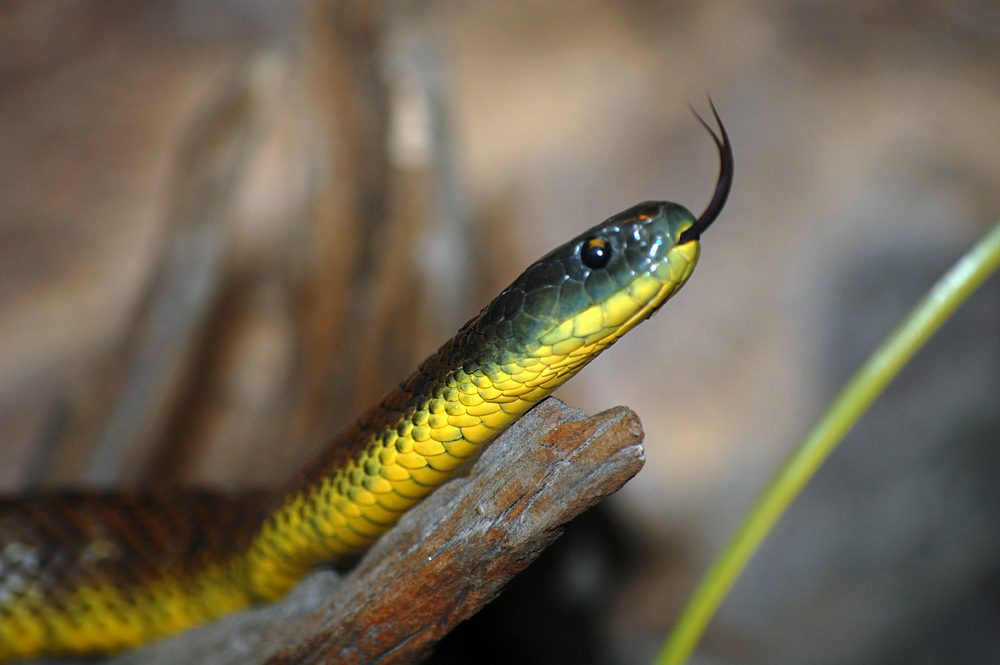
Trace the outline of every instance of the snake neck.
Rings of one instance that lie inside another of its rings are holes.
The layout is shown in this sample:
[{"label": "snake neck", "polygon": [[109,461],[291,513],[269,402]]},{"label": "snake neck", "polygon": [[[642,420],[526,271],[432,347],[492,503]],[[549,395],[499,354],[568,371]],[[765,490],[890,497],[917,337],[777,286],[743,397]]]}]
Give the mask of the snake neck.
[{"label": "snake neck", "polygon": [[310,569],[321,562],[349,563],[378,537],[396,523],[406,511],[453,475],[457,468],[592,358],[595,352],[571,356],[539,356],[506,347],[498,340],[486,338],[474,318],[401,384],[330,443],[281,493],[281,504],[264,523],[238,566],[242,567],[254,595],[266,599],[281,597]]}]

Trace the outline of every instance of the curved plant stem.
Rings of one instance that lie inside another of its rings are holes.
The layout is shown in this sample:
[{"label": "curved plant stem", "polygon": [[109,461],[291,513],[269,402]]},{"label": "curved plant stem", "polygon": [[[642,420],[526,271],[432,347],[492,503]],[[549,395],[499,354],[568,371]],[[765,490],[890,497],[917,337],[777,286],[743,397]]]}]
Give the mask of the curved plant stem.
[{"label": "curved plant stem", "polygon": [[787,508],[820,466],[862,415],[900,370],[934,333],[1000,264],[1000,221],[942,277],[854,375],[792,453],[749,512],[733,538],[705,576],[675,627],[657,661],[657,665],[681,665],[687,660],[721,602],[761,543]]}]

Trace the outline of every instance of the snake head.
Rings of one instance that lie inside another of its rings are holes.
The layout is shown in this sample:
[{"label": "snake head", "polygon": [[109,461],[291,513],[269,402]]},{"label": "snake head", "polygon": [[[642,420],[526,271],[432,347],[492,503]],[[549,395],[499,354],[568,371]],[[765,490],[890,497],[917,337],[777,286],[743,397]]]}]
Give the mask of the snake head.
[{"label": "snake head", "polygon": [[477,357],[484,362],[510,363],[511,359],[530,357],[553,363],[563,362],[578,368],[655,312],[689,279],[700,254],[700,234],[715,220],[725,203],[732,184],[733,156],[729,138],[713,105],[712,109],[720,126],[721,138],[699,117],[714,139],[720,154],[721,167],[715,193],[704,213],[697,218],[680,204],[662,201],[647,201],[620,212],[537,260],[469,324],[470,332],[476,335],[480,348]]},{"label": "snake head", "polygon": [[504,365],[511,359],[542,359],[547,365],[572,354],[574,367],[586,362],[661,307],[686,281],[696,265],[701,243],[692,240],[679,245],[678,238],[697,221],[685,207],[669,202],[644,202],[614,216],[540,258],[494,300],[471,324],[470,333],[484,342],[476,355],[481,362],[497,361]]}]

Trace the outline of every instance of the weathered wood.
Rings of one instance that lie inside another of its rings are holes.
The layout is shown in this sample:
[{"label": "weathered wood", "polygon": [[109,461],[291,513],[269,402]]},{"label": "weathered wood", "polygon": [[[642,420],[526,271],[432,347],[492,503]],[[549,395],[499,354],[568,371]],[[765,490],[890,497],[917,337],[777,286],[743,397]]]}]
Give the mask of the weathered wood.
[{"label": "weathered wood", "polygon": [[541,403],[484,452],[468,476],[447,483],[404,517],[396,528],[387,533],[337,585],[332,571],[314,575],[282,603],[244,613],[113,660],[113,665],[139,665],[256,663],[270,665],[303,665],[323,663],[400,665],[420,662],[443,636],[498,595],[505,584],[556,539],[566,523],[624,485],[643,466],[642,431],[637,415],[621,406],[590,417],[551,398]]}]

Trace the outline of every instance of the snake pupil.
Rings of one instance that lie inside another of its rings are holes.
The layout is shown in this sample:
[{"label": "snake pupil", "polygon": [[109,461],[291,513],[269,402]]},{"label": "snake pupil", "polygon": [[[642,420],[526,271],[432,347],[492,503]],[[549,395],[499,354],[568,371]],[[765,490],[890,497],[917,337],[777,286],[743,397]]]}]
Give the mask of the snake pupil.
[{"label": "snake pupil", "polygon": [[586,267],[594,270],[602,268],[606,266],[610,260],[612,252],[611,245],[603,238],[592,238],[585,241],[581,249],[581,259]]}]

